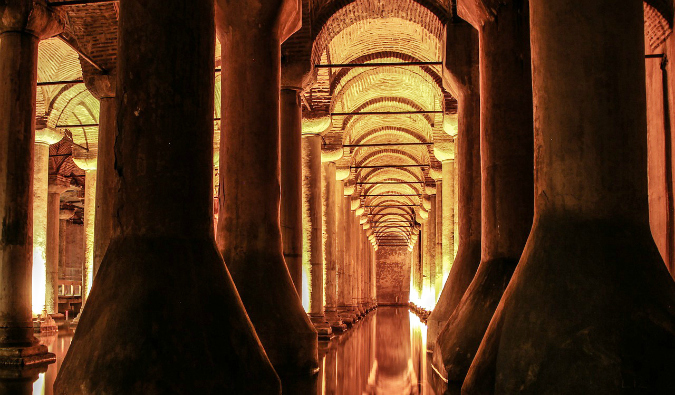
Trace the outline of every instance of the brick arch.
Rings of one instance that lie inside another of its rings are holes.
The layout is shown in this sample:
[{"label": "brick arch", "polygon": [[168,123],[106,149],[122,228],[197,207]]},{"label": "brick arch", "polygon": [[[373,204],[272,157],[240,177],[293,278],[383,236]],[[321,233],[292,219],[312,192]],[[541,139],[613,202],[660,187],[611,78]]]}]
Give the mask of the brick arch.
[{"label": "brick arch", "polygon": [[[385,51],[380,51],[360,56],[348,63],[353,64],[374,62],[380,59],[387,58],[391,58],[398,59],[402,62],[420,62],[422,60],[415,56],[401,52]],[[333,94],[337,85],[353,70],[348,68],[343,68],[338,72],[332,76],[330,84],[330,92]],[[420,66],[420,69],[432,78],[441,89],[443,85],[442,77],[434,67],[430,66]]]},{"label": "brick arch", "polygon": [[645,28],[645,35],[652,49],[656,49],[661,44],[669,37],[672,32],[673,22],[673,2],[664,0],[648,0],[644,2]]},{"label": "brick arch", "polygon": [[[350,110],[352,112],[359,112],[368,110],[372,107],[380,105],[389,107],[393,107],[393,105],[398,105],[398,107],[404,107],[401,109],[416,111],[421,111],[428,110],[411,98],[403,97],[398,97],[383,96],[371,99]],[[348,126],[351,121],[360,115],[349,115],[344,117],[341,126],[343,130]],[[432,126],[435,122],[434,115],[430,114],[421,114],[417,116],[424,118]]]},{"label": "brick arch", "polygon": [[436,36],[438,40],[442,41],[443,22],[448,18],[447,8],[439,5],[437,0],[324,0],[315,7],[312,28],[313,32],[317,32],[314,38],[314,44],[312,54],[312,63],[318,63],[326,47],[339,33],[355,23],[369,19],[375,19],[385,17],[406,19]]}]

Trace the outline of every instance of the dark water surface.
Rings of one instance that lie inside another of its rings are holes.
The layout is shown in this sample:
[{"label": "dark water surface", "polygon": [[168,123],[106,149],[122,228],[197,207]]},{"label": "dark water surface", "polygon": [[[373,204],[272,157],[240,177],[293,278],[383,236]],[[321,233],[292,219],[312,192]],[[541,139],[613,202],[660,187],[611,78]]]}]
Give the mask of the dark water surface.
[{"label": "dark water surface", "polygon": [[[329,342],[320,343],[320,358],[321,372],[316,376],[307,380],[299,380],[298,387],[289,392],[313,395],[381,395],[434,395],[428,380],[428,361],[426,353],[426,326],[405,307],[380,307],[362,320],[355,324],[353,328]],[[53,385],[58,371],[72,339],[72,332],[60,331],[59,335],[39,338],[57,357],[57,362],[49,366],[46,372],[40,373],[38,378],[33,384],[33,395],[49,395],[53,393]]]}]

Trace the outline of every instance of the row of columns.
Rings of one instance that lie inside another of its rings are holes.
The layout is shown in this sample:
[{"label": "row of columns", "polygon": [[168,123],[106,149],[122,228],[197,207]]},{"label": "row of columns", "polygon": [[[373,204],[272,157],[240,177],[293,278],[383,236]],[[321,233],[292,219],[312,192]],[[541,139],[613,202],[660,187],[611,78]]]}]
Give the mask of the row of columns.
[{"label": "row of columns", "polygon": [[[321,338],[329,338],[334,331],[343,331],[360,317],[375,306],[375,292],[373,246],[369,240],[356,212],[358,205],[353,206],[352,196],[356,190],[353,185],[345,186],[345,181],[350,175],[349,169],[338,168],[335,161],[341,157],[342,150],[330,152],[322,151],[322,140],[315,128],[309,126],[304,129],[302,140],[303,205],[305,230],[303,250],[305,264],[310,268],[308,285],[309,299],[308,313]],[[320,131],[324,130],[330,122],[320,123]]]},{"label": "row of columns", "polygon": [[[644,49],[644,23],[639,0],[609,12],[611,0],[507,1],[489,16],[487,2],[459,2],[472,26],[457,19],[447,25],[446,83],[458,101],[460,121],[458,141],[459,191],[459,251],[438,303],[429,320],[429,340],[434,350],[433,363],[451,390],[469,394],[518,393],[538,394],[555,387],[560,394],[586,391],[613,393],[628,387],[666,393],[673,383],[660,373],[675,366],[673,327],[675,287],[651,238],[648,215]],[[575,18],[574,11],[583,10],[585,18]]]}]

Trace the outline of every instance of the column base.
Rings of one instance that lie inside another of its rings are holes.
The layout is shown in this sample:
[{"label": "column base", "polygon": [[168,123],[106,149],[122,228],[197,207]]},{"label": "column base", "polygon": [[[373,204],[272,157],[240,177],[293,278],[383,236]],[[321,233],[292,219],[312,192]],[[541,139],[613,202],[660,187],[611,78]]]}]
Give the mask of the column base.
[{"label": "column base", "polygon": [[332,328],[333,333],[340,333],[346,331],[347,327],[338,314],[336,310],[335,312],[330,312],[326,314],[326,320]]},{"label": "column base", "polygon": [[0,348],[0,368],[9,367],[31,367],[39,365],[55,363],[56,359],[55,354],[48,352],[47,346],[39,344],[34,346],[24,347],[14,347]]},{"label": "column base", "polygon": [[355,315],[352,307],[346,307],[346,306],[339,309],[338,314],[341,320],[349,327],[353,326],[353,325],[357,320],[357,319],[356,315]]},{"label": "column base", "polygon": [[475,277],[458,306],[438,333],[435,343],[430,342],[429,346],[433,348],[434,355],[433,362],[438,370],[446,369],[449,381],[463,382],[469,369],[497,307],[517,265],[517,260],[503,258],[481,262]]},{"label": "column base", "polygon": [[333,335],[332,329],[329,323],[325,320],[324,316],[310,316],[310,319],[315,328],[317,332],[318,338],[320,340],[328,340],[332,339]]}]

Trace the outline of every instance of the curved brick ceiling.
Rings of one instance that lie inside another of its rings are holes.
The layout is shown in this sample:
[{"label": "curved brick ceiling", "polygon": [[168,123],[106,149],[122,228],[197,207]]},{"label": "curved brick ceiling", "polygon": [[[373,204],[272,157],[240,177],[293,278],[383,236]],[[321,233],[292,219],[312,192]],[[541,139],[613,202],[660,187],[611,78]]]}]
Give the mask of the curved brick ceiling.
[{"label": "curved brick ceiling", "polygon": [[[312,98],[317,107],[327,105],[327,112],[333,113],[333,130],[329,133],[328,140],[348,145],[340,164],[353,166],[350,181],[356,185],[355,193],[368,216],[368,221],[377,239],[389,243],[409,243],[416,223],[420,221],[415,210],[419,210],[426,187],[428,168],[434,160],[427,145],[411,145],[450,139],[442,130],[443,114],[362,115],[334,115],[336,113],[433,111],[444,112],[448,93],[443,91],[440,66],[388,66],[320,70],[317,85],[328,87],[322,91],[314,91]],[[442,59],[442,39],[443,25],[439,16],[430,9],[413,0],[355,0],[335,11],[318,32],[313,47],[313,59],[324,64],[424,62],[436,62]],[[400,165],[408,167],[376,167],[389,165]],[[405,144],[386,146],[377,144]]]},{"label": "curved brick ceiling", "polygon": [[[373,68],[318,69],[315,84],[305,92],[306,116],[316,117],[333,112],[440,111],[445,114],[403,115],[334,116],[332,129],[324,136],[327,146],[404,143],[446,143],[451,139],[443,130],[444,115],[456,113],[456,102],[442,87],[440,66],[392,67]],[[317,63],[429,62],[441,60],[443,27],[451,12],[453,0],[303,0],[303,27],[281,47],[284,59]],[[401,196],[406,194],[424,195],[433,191],[434,183],[429,172],[441,166],[433,154],[433,145],[410,145],[391,147],[345,147],[345,156],[338,161],[338,166],[405,164],[426,166],[401,168],[353,168],[346,183],[354,185],[362,206],[381,205],[415,205],[419,207],[375,208],[376,213],[384,215],[370,217],[371,225],[403,219],[408,224],[402,228],[397,225],[385,230],[376,230],[377,234],[409,234],[424,203],[424,198]],[[55,38],[40,43],[37,79],[42,82],[79,79],[96,68],[80,57],[70,44],[106,71],[114,71],[116,65],[118,3],[106,3],[66,6],[67,24],[63,40]],[[98,123],[99,102],[80,83],[38,87],[36,126],[81,125],[67,128],[75,143],[95,148],[98,128],[80,126]],[[673,4],[666,0],[646,0],[645,5],[645,36],[654,49],[672,32]],[[220,101],[219,76],[216,72],[216,102]],[[220,50],[216,47],[216,65],[220,66]],[[372,197],[373,192],[398,196]],[[217,152],[219,135],[217,131],[213,150]],[[219,118],[220,106],[216,106],[215,118]],[[455,0],[461,10],[463,0]],[[374,182],[387,182],[381,185],[369,184]]]}]

